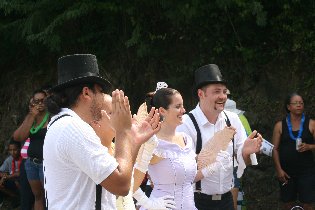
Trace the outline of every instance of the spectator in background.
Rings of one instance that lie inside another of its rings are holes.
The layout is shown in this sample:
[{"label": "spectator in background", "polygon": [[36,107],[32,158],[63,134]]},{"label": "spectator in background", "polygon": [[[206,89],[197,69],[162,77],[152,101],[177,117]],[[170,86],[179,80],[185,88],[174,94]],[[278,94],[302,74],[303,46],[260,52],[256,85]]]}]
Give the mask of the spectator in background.
[{"label": "spectator in background", "polygon": [[43,210],[45,206],[44,203],[44,185],[43,181],[44,177],[43,172],[43,146],[44,140],[47,130],[47,126],[49,119],[49,114],[46,110],[46,107],[44,103],[47,95],[46,91],[42,89],[37,89],[33,94],[29,104],[29,111],[24,120],[17,130],[14,132],[13,136],[16,141],[23,141],[28,138],[30,138],[30,142],[27,153],[28,153],[28,157],[25,162],[25,168],[28,180],[35,198],[34,209],[37,210]]},{"label": "spectator in background", "polygon": [[[20,154],[21,152],[22,162],[20,168],[20,181],[19,179],[20,185],[20,209],[23,210],[32,210],[34,206],[34,196],[27,178],[27,175],[25,169],[25,163],[28,157],[27,153],[30,142],[30,138],[28,138],[24,141]],[[34,98],[32,96],[29,102],[30,104]]]},{"label": "spectator in background", "polygon": [[[241,121],[243,126],[244,126],[247,136],[252,133],[252,131],[247,119],[244,115],[244,111],[237,109],[236,104],[236,102],[230,99],[227,99],[224,109],[226,110],[234,113],[237,114]],[[235,161],[236,164],[235,164],[233,172],[234,178],[234,186],[231,190],[233,198],[234,208],[235,209],[237,209],[237,203],[239,191],[241,187],[241,182],[240,178],[237,177],[236,173],[237,169],[237,161]],[[228,89],[228,95],[230,95],[230,91]]]},{"label": "spectator in background", "polygon": [[304,99],[297,93],[293,93],[288,96],[285,102],[285,107],[287,114],[285,118],[275,124],[273,132],[273,145],[274,143],[273,157],[279,183],[280,191],[280,199],[283,203],[283,209],[291,209],[297,201],[301,202],[302,207],[306,210],[313,210],[312,204],[315,200],[314,192],[315,180],[315,164],[312,153],[315,149],[314,139],[315,141],[315,121],[309,118],[304,112]]},{"label": "spectator in background", "polygon": [[23,210],[32,210],[34,205],[34,196],[27,178],[27,175],[25,169],[25,162],[28,157],[27,152],[30,142],[30,138],[26,139],[21,149],[21,153],[22,161],[20,168],[20,180],[19,178],[20,186],[20,209]]},{"label": "spectator in background", "polygon": [[3,164],[1,165],[0,170],[0,202],[2,206],[2,204],[4,195],[7,195],[13,198],[12,203],[12,208],[16,208],[19,204],[19,203],[16,199],[18,198],[19,194],[19,182],[20,168],[22,160],[22,158],[20,155],[20,151],[21,147],[20,143],[15,141],[11,139],[8,146],[8,149],[10,156],[6,158]]}]

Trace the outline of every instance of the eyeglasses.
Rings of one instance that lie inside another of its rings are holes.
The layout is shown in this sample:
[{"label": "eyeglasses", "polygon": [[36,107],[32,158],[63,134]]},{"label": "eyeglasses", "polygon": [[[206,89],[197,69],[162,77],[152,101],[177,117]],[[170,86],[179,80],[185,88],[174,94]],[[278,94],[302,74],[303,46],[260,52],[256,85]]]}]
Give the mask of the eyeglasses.
[{"label": "eyeglasses", "polygon": [[297,101],[295,102],[290,103],[290,104],[295,106],[300,105],[304,105],[304,102]]},{"label": "eyeglasses", "polygon": [[42,103],[43,104],[45,99],[35,99],[31,102],[33,102],[33,104],[38,104]]}]

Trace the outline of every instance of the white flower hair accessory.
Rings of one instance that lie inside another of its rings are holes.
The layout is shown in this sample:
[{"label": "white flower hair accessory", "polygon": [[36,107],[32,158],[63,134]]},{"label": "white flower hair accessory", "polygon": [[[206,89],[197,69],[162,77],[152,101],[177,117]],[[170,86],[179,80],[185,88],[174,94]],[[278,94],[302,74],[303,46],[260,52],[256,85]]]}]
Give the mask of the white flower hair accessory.
[{"label": "white flower hair accessory", "polygon": [[164,82],[157,82],[156,91],[162,89],[162,88],[166,88],[169,86]]}]

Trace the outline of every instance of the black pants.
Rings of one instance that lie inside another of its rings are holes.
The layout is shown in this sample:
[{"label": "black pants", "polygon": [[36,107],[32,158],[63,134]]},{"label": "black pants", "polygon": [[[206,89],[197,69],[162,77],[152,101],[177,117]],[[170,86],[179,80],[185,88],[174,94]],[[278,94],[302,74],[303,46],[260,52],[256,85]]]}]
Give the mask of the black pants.
[{"label": "black pants", "polygon": [[34,200],[34,196],[32,192],[31,188],[28,181],[25,169],[25,159],[23,159],[20,168],[20,192],[21,200],[20,207],[21,205],[21,210],[29,210],[33,209]]},{"label": "black pants", "polygon": [[195,193],[194,196],[195,204],[197,209],[200,210],[234,210],[233,202],[233,198],[231,192],[224,193],[226,194],[221,195],[221,200],[212,200],[212,196],[201,193]]}]

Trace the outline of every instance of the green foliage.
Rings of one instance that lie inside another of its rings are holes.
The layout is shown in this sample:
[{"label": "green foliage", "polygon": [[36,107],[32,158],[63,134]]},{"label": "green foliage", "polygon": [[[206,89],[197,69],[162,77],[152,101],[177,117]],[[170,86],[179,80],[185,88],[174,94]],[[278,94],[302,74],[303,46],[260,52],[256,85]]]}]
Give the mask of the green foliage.
[{"label": "green foliage", "polygon": [[[138,0],[133,2],[129,1],[118,2],[113,0],[103,1],[94,0],[76,1],[71,0],[61,1],[42,0],[38,1],[24,1],[18,0],[8,1],[0,0],[0,9],[2,18],[0,22],[0,37],[7,42],[2,43],[2,54],[3,66],[8,65],[17,57],[14,49],[18,48],[23,55],[19,62],[23,68],[15,67],[21,71],[41,69],[33,66],[31,61],[29,68],[25,69],[23,63],[35,58],[38,66],[47,66],[54,62],[50,59],[69,53],[93,53],[97,55],[106,72],[118,85],[125,84],[130,76],[125,73],[144,75],[155,78],[160,74],[169,76],[176,86],[180,85],[178,73],[184,75],[201,65],[211,62],[219,64],[230,82],[230,87],[237,87],[244,76],[247,78],[246,88],[252,87],[263,74],[263,70],[274,71],[274,69],[265,67],[290,57],[290,64],[299,70],[301,62],[307,61],[314,65],[314,49],[315,41],[313,17],[314,5],[311,0],[306,2],[296,1],[281,1],[271,2],[265,1],[225,0],[208,2],[204,0],[180,1],[153,0],[149,1]],[[153,78],[145,78],[142,82],[147,80],[152,82]],[[148,70],[153,72],[149,74],[143,74]],[[313,82],[308,82],[308,87],[312,86]]]}]

